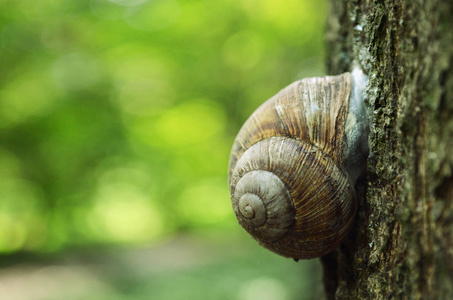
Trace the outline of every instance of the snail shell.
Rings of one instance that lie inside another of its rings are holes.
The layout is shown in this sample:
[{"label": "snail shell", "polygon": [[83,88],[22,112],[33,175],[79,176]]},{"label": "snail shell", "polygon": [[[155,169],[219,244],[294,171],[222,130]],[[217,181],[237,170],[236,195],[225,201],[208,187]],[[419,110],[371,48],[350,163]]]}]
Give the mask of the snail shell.
[{"label": "snail shell", "polygon": [[289,85],[259,107],[245,123],[236,137],[232,150],[229,167],[229,186],[233,208],[240,225],[264,247],[280,255],[296,259],[307,259],[321,256],[338,247],[352,225],[356,209],[355,193],[352,182],[343,168],[343,145],[349,100],[351,91],[351,77],[349,72],[341,75],[304,79]]}]

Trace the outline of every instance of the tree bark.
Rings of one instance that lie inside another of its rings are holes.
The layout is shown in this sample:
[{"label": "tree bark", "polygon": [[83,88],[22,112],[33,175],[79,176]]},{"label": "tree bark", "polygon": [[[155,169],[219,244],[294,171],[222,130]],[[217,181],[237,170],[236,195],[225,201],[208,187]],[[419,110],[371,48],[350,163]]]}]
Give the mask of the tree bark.
[{"label": "tree bark", "polygon": [[354,66],[359,66],[369,78],[365,100],[370,110],[370,154],[367,164],[367,172],[358,183],[359,206],[354,230],[339,249],[322,258],[324,268],[325,286],[328,299],[453,299],[453,84],[453,1],[449,0],[355,0],[332,0],[327,32],[328,72],[333,75],[352,70]]}]

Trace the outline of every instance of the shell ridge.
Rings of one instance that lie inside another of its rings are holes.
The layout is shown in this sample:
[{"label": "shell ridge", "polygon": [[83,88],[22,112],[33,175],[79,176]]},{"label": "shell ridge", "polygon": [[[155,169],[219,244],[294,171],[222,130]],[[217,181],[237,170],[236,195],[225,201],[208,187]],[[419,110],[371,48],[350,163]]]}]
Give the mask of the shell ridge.
[{"label": "shell ridge", "polygon": [[[307,181],[311,182],[311,185],[305,190],[303,195],[300,196],[309,200],[305,201],[299,201],[296,209],[297,209],[300,214],[300,217],[305,217],[310,211],[317,203],[311,199],[317,199],[320,193],[319,186],[323,183],[315,178],[321,171],[317,164],[317,159],[310,160],[310,164],[306,164],[301,172],[307,173],[307,169],[312,171],[309,177],[307,177]],[[300,187],[296,187],[297,190],[300,190]]]},{"label": "shell ridge", "polygon": [[339,182],[333,182],[331,178],[322,185],[322,191],[319,191],[318,194],[323,195],[328,195],[328,197],[322,198],[326,200],[321,203],[321,201],[311,208],[309,209],[314,211],[312,215],[307,215],[307,218],[303,222],[311,224],[316,224],[315,220],[317,220],[317,213],[322,211],[326,216],[332,216],[325,219],[335,220],[339,220],[343,214],[342,214],[347,207],[345,207],[345,202],[347,203],[346,199],[342,198],[337,195],[333,195],[327,191],[340,190],[345,187],[348,178],[344,178]]}]

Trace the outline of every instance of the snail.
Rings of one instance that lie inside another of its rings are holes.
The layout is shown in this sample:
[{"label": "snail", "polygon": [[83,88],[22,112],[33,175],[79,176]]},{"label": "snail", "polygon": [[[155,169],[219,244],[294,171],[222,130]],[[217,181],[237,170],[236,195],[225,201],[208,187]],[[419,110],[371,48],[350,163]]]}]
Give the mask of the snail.
[{"label": "snail", "polygon": [[345,73],[337,76],[315,77],[297,81],[288,86],[260,106],[249,118],[241,128],[233,144],[229,165],[229,186],[233,209],[240,225],[264,247],[280,255],[298,260],[319,257],[338,247],[352,227],[357,207],[354,185],[360,172],[358,165],[363,165],[363,159],[366,155],[366,120],[361,99],[354,98],[350,95],[360,94],[359,85],[354,83],[351,73]]}]

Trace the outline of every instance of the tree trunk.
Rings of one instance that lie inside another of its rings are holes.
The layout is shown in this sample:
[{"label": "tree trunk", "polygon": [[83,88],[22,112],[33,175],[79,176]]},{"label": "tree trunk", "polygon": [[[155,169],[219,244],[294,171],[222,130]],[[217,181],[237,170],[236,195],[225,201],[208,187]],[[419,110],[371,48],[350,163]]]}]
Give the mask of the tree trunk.
[{"label": "tree trunk", "polygon": [[327,34],[328,62],[329,75],[352,70],[356,64],[370,77],[365,99],[370,109],[370,153],[367,166],[367,173],[359,183],[359,206],[355,228],[340,249],[323,258],[324,274],[327,299],[453,299],[453,117],[453,0],[374,0],[332,0]]}]

